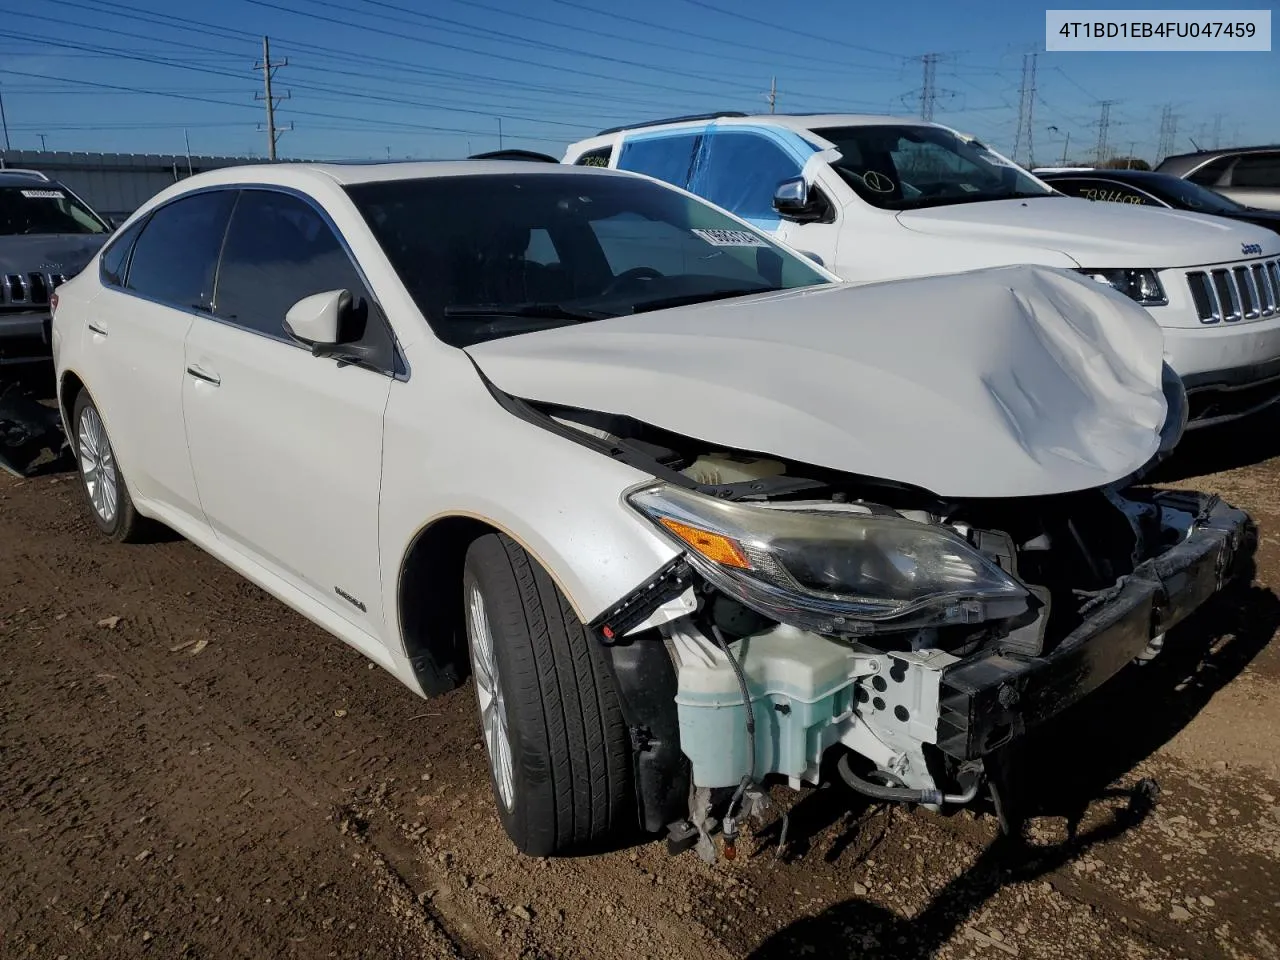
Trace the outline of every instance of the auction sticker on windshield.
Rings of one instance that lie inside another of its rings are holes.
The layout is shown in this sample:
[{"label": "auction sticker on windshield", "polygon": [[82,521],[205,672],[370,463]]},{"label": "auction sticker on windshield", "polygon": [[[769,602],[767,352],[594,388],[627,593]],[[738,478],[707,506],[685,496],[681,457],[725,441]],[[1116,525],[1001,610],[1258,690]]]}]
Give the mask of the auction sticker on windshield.
[{"label": "auction sticker on windshield", "polygon": [[55,190],[21,190],[21,196],[29,198],[65,199],[64,195],[61,191]]},{"label": "auction sticker on windshield", "polygon": [[717,246],[744,247],[763,247],[767,246],[766,242],[761,238],[747,231],[726,229],[710,229],[696,228],[691,231],[710,244]]}]

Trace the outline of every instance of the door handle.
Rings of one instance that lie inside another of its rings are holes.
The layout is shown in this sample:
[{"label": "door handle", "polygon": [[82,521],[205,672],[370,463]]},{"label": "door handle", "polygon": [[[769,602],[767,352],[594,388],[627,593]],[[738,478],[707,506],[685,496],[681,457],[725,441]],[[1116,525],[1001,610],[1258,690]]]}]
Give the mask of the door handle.
[{"label": "door handle", "polygon": [[206,371],[197,365],[193,364],[187,367],[187,373],[197,379],[215,386],[220,385],[220,379],[217,375]]},{"label": "door handle", "polygon": [[91,332],[100,336],[105,337],[109,335],[106,329],[100,325],[92,321],[87,323],[87,329]]}]

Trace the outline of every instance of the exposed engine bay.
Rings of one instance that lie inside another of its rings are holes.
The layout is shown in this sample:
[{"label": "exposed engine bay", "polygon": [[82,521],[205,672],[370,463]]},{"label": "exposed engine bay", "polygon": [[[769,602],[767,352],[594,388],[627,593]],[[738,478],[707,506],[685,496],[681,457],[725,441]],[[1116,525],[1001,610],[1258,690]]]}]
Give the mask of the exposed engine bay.
[{"label": "exposed engine bay", "polygon": [[999,749],[1095,689],[1127,664],[1157,656],[1167,631],[1238,573],[1257,539],[1250,518],[1209,495],[1135,488],[1126,484],[1045,497],[945,501],[926,491],[740,451],[724,450],[621,417],[530,404],[525,413],[553,419],[557,427],[653,473],[658,480],[627,492],[627,503],[684,552],[675,562],[592,624],[611,653],[635,749],[637,790],[646,828],[668,831],[673,850],[695,845],[708,860],[717,855],[711,835],[718,830],[730,856],[740,819],[763,808],[765,778],[784,778],[793,788],[819,783],[833,759],[840,778],[862,794],[937,808],[969,803],[988,781],[987,762]]}]

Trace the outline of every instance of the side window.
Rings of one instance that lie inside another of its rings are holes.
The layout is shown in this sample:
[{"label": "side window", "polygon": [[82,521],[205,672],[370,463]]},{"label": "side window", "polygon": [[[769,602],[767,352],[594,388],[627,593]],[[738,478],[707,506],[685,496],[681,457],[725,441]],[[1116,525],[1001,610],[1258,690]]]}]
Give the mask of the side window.
[{"label": "side window", "polygon": [[1243,155],[1236,164],[1231,173],[1231,186],[1236,187],[1246,187],[1280,189],[1280,152]]},{"label": "side window", "polygon": [[1218,158],[1204,165],[1187,176],[1186,179],[1198,185],[1211,187],[1217,184],[1234,159],[1233,155]]},{"label": "side window", "polygon": [[316,293],[343,288],[349,290],[357,304],[368,301],[368,295],[344,248],[326,221],[307,202],[295,196],[267,190],[244,189],[232,213],[218,274],[214,315],[271,337],[286,339],[283,324],[286,313],[298,300]]},{"label": "side window", "polygon": [[617,165],[619,169],[645,174],[682,188],[687,188],[695,151],[701,134],[691,132],[633,140],[625,140],[621,148]]},{"label": "side window", "polygon": [[701,157],[696,171],[691,191],[745,219],[778,219],[771,202],[777,185],[784,180],[800,176],[801,165],[781,147],[764,136],[748,132],[716,131],[704,139]]},{"label": "side window", "polygon": [[230,210],[236,193],[228,190],[196,194],[175,201],[155,211],[147,221],[135,243],[127,274],[127,289],[181,309],[209,310],[211,304],[214,273]]},{"label": "side window", "polygon": [[612,147],[605,147],[587,151],[575,161],[575,165],[604,167],[608,167],[612,149]]},{"label": "side window", "polygon": [[100,280],[105,285],[120,287],[124,285],[126,268],[130,253],[139,234],[147,222],[145,217],[111,239],[104,250],[100,262]]},{"label": "side window", "polygon": [[1147,194],[1126,185],[1107,180],[1072,179],[1048,181],[1055,188],[1071,196],[1097,201],[1123,203],[1133,205],[1146,205],[1159,206]]}]

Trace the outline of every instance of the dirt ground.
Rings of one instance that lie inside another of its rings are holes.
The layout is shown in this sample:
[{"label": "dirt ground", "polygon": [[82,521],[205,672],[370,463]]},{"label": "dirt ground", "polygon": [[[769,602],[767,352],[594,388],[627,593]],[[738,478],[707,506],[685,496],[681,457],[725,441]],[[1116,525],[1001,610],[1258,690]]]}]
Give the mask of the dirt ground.
[{"label": "dirt ground", "polygon": [[[556,861],[521,859],[506,840],[493,811],[470,685],[436,700],[424,701],[185,541],[118,547],[96,536],[72,473],[21,481],[0,474],[0,958],[63,958],[634,958],[1150,958],[1280,958],[1280,645],[1273,644],[1280,607],[1280,416],[1192,440],[1164,473],[1169,484],[1210,489],[1256,514],[1262,530],[1257,581],[1212,605],[1181,630],[1163,661],[1123,675],[1031,744],[1020,781],[1037,804],[1025,844],[1002,842],[989,812],[950,816],[858,803],[839,787],[776,793],[777,806],[731,861],[706,866],[691,852],[672,858],[661,841],[592,858]],[[790,808],[787,844],[779,848],[778,815]]]}]

